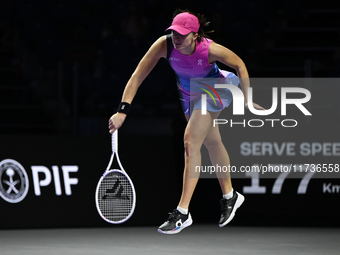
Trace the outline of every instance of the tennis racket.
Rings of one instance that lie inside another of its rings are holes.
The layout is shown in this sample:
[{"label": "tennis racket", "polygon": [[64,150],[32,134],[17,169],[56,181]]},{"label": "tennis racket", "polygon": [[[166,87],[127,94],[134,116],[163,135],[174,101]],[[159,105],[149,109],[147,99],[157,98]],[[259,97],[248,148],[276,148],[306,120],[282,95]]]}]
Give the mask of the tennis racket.
[{"label": "tennis racket", "polygon": [[[112,153],[111,158],[106,170],[103,175],[100,179],[97,185],[95,196],[96,206],[99,214],[103,219],[109,223],[116,224],[120,224],[126,222],[132,215],[134,211],[136,202],[136,196],[134,186],[130,178],[124,170],[120,161],[118,154],[118,129],[112,135]],[[114,158],[115,154],[120,169],[110,169]]]}]

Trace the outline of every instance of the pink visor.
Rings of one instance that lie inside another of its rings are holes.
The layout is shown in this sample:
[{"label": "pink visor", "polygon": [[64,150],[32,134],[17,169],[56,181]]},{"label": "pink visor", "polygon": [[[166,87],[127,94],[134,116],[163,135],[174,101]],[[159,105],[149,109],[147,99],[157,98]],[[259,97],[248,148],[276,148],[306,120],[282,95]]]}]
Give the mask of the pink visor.
[{"label": "pink visor", "polygon": [[190,34],[188,33],[193,32],[197,33],[199,29],[200,25],[197,17],[193,15],[186,12],[185,13],[181,13],[176,16],[175,17],[172,22],[171,26],[164,31],[170,30],[174,30],[180,34],[183,35]]}]

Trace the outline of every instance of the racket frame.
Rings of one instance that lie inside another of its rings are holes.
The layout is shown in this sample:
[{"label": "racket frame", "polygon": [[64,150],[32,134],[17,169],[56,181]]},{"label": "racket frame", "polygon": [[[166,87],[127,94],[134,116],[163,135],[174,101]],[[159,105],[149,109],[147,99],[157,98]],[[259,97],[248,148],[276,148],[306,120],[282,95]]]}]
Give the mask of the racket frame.
[{"label": "racket frame", "polygon": [[[126,222],[133,214],[135,209],[136,203],[136,194],[134,186],[132,181],[124,169],[120,161],[118,153],[118,130],[116,130],[112,135],[112,152],[110,160],[108,165],[105,171],[102,176],[98,182],[96,189],[95,196],[96,207],[99,214],[106,222],[113,224],[120,224]],[[99,188],[102,182],[106,175],[113,173],[114,172],[118,172],[124,175],[128,180],[131,186],[133,193],[133,203],[132,208],[130,211],[129,215],[123,219],[119,221],[112,221],[108,219],[104,216],[103,215],[99,207],[98,198],[98,196]],[[116,155],[116,159],[120,168],[121,169],[110,169],[111,166],[114,158],[114,155]]]}]

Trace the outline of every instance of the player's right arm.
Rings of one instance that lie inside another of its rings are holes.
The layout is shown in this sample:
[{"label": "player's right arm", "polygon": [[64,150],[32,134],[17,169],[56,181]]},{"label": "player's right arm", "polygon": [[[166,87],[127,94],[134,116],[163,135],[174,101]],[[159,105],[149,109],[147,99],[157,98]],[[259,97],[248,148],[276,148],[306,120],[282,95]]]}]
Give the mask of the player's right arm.
[{"label": "player's right arm", "polygon": [[[160,58],[163,57],[165,58],[167,54],[167,43],[166,36],[163,36],[156,40],[141,60],[127,83],[122,97],[122,102],[126,102],[131,104],[136,94],[139,87],[144,80],[149,74],[155,66]],[[126,114],[117,112],[110,118],[109,123],[109,128],[111,134],[122,125],[126,117]]]}]

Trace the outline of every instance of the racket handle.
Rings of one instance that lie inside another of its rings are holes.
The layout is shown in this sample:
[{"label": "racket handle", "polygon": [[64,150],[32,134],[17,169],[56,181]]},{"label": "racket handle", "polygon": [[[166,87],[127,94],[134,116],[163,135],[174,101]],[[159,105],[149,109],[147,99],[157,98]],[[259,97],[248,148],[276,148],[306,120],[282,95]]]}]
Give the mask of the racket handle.
[{"label": "racket handle", "polygon": [[118,128],[112,135],[112,152],[117,153],[118,147]]}]

